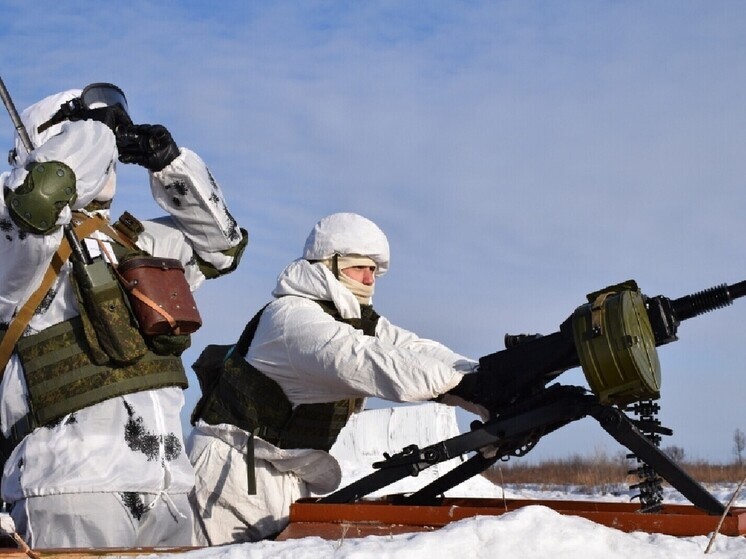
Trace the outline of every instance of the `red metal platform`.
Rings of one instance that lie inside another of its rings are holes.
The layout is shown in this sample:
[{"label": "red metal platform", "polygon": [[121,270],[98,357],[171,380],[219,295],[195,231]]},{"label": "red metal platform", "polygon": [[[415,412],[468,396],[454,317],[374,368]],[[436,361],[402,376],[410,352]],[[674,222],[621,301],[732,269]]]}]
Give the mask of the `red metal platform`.
[{"label": "red metal platform", "polygon": [[[561,513],[585,518],[600,524],[628,532],[639,531],[681,536],[707,535],[717,528],[721,517],[708,514],[690,505],[664,505],[658,513],[640,513],[638,503],[579,501],[496,499],[474,498],[446,498],[439,506],[419,506],[394,504],[390,498],[347,504],[335,504],[319,503],[312,499],[301,500],[291,505],[289,526],[276,539],[283,540],[314,536],[330,539],[351,538],[373,535],[387,535],[436,530],[454,521],[481,515],[497,516],[529,505],[541,505]],[[729,511],[719,531],[722,535],[737,536],[746,535],[746,508],[734,508]]]}]

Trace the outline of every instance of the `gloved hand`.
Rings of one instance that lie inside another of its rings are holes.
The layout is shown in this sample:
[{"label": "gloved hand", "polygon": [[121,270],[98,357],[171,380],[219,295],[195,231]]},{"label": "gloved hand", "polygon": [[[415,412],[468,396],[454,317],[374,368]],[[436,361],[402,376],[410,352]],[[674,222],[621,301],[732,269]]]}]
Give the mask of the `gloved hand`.
[{"label": "gloved hand", "polygon": [[38,126],[37,130],[39,134],[54,125],[68,120],[73,122],[87,120],[94,120],[102,123],[106,125],[116,134],[118,129],[132,125],[132,121],[126,111],[118,105],[101,107],[92,109],[83,106],[79,103],[71,103],[65,104],[47,121]]},{"label": "gloved hand", "polygon": [[116,132],[117,147],[119,152],[119,160],[123,163],[134,163],[142,166],[153,172],[159,172],[179,156],[180,152],[169,131],[163,125],[151,125],[145,124],[120,127]]},{"label": "gloved hand", "polygon": [[504,402],[506,391],[497,379],[497,375],[487,372],[478,370],[465,374],[459,384],[446,393],[477,405],[487,409],[491,414],[495,413],[497,407]]},{"label": "gloved hand", "polygon": [[493,418],[493,414],[488,409],[481,405],[466,400],[449,392],[447,392],[437,397],[434,401],[449,406],[458,407],[479,417],[483,423]]},{"label": "gloved hand", "polygon": [[[458,385],[440,396],[437,401],[444,404],[457,406],[478,416],[485,422],[496,417],[496,403],[503,392],[497,382],[495,374],[477,371],[464,374]],[[499,451],[499,446],[489,445],[478,449],[484,458],[490,459],[495,457]]]},{"label": "gloved hand", "polygon": [[69,112],[67,119],[71,121],[90,120],[95,120],[101,122],[109,127],[116,134],[118,128],[123,127],[131,126],[132,122],[129,116],[118,104],[114,106],[108,106],[91,109],[81,107]]}]

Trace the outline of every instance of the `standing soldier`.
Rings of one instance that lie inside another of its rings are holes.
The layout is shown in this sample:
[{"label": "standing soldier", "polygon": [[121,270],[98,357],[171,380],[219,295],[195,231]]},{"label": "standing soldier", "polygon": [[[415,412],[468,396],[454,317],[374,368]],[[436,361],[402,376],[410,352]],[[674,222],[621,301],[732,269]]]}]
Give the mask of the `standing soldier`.
[{"label": "standing soldier", "polygon": [[[169,546],[191,545],[194,540],[188,495],[195,477],[184,450],[180,414],[184,403],[183,390],[187,383],[179,354],[189,345],[189,334],[201,324],[190,293],[204,281],[235,270],[248,238],[229,213],[220,188],[199,156],[185,148],[179,148],[163,125],[133,125],[122,90],[110,84],[93,84],[82,90],[70,90],[50,96],[27,108],[21,116],[31,141],[30,152],[19,136],[9,158],[10,171],[0,176],[4,192],[0,204],[0,372],[5,371],[0,386],[0,423],[8,448],[2,481],[2,499],[9,507],[18,531],[33,548]],[[109,221],[109,208],[115,192],[117,159],[148,169],[152,196],[168,216],[141,222],[127,213],[115,223]]]}]

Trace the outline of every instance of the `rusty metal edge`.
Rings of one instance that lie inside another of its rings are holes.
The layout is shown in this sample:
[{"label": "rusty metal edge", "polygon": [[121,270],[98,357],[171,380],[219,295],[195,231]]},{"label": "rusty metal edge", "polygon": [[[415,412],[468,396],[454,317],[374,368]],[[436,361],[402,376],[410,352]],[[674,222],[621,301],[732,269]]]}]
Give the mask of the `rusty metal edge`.
[{"label": "rusty metal edge", "polygon": [[[558,513],[582,517],[603,525],[627,532],[639,531],[679,536],[705,535],[714,531],[719,521],[719,516],[710,515],[691,505],[664,505],[659,513],[640,513],[638,503],[584,501],[516,500],[465,498],[461,499],[444,499],[439,506],[421,506],[396,504],[390,499],[372,500],[349,504],[320,504],[311,499],[302,500],[291,505],[289,526],[278,536],[278,540],[294,539],[313,535],[330,539],[361,537],[376,534],[383,535],[434,530],[455,521],[480,515],[497,516],[527,506],[538,505],[550,508]],[[724,520],[719,533],[730,536],[746,536],[746,507],[731,510]]]}]

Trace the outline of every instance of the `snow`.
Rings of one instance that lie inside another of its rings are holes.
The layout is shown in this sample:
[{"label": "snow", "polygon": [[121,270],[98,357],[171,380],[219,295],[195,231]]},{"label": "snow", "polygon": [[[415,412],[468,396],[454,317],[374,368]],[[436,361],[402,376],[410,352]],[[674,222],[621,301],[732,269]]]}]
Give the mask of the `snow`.
[{"label": "snow", "polygon": [[[703,557],[710,536],[682,537],[643,533],[626,533],[577,517],[562,515],[544,506],[527,507],[495,517],[484,516],[458,521],[433,532],[326,541],[316,536],[282,542],[268,541],[192,551],[178,555],[184,559],[290,558],[294,559],[349,558],[381,559],[385,558],[430,559],[445,557],[504,559],[623,559],[690,559]],[[413,443],[423,446],[459,434],[453,409],[435,404],[422,405],[366,411],[351,420],[332,449],[344,470],[343,486],[372,471],[370,464],[381,459],[384,452],[394,453]],[[577,490],[545,489],[536,486],[504,492],[505,498],[556,499],[584,499],[628,501],[629,495],[588,495]],[[719,534],[706,557],[721,559],[746,559],[746,537],[730,537]],[[480,497],[503,497],[503,489],[478,476],[447,492],[447,496]],[[400,481],[373,495],[411,491],[456,465],[457,460],[446,466],[442,464],[424,471],[417,477]],[[711,488],[711,492],[723,502],[727,502],[736,487]],[[665,493],[665,502],[686,502],[676,491],[668,489]],[[738,506],[746,506],[746,494],[737,501]]]},{"label": "snow", "polygon": [[[481,517],[455,522],[435,532],[392,536],[371,536],[364,538],[333,541],[325,541],[315,537],[283,542],[264,542],[226,546],[222,548],[193,551],[181,556],[188,559],[288,558],[299,559],[342,558],[346,557],[380,559],[391,557],[405,557],[409,559],[430,559],[444,557],[519,559],[620,559],[624,558],[645,559],[685,559],[702,557],[709,538],[705,536],[685,538],[643,533],[624,533],[581,518],[561,515],[545,507],[532,506],[496,517]],[[722,559],[744,559],[746,555],[746,538],[718,536],[707,557]]]}]

